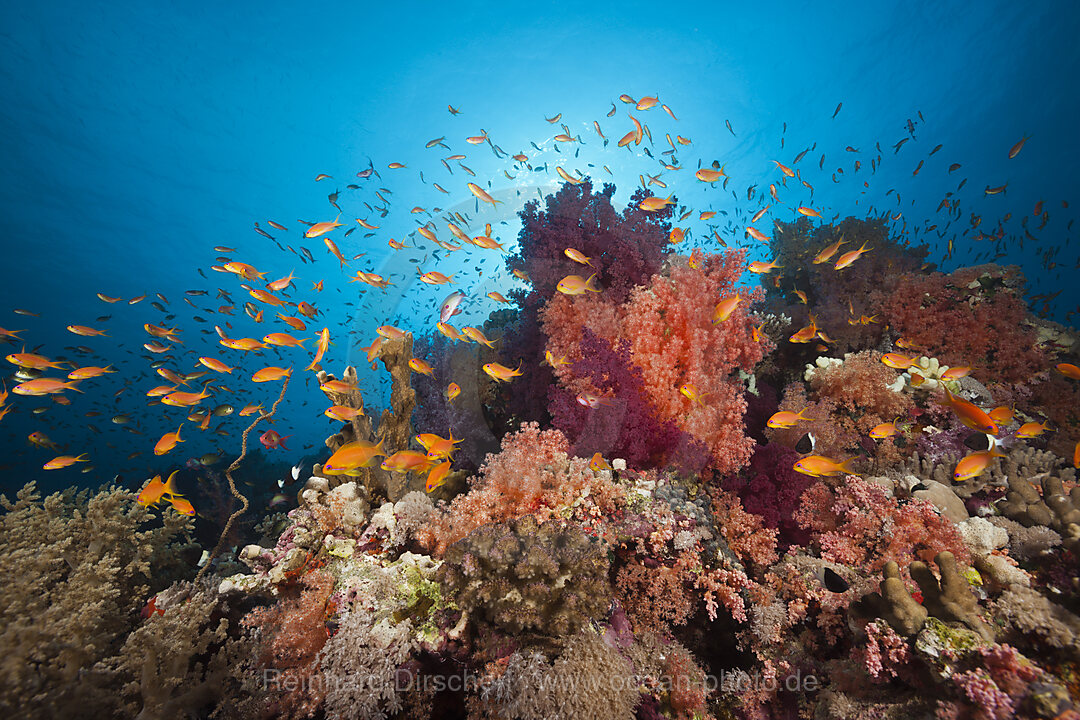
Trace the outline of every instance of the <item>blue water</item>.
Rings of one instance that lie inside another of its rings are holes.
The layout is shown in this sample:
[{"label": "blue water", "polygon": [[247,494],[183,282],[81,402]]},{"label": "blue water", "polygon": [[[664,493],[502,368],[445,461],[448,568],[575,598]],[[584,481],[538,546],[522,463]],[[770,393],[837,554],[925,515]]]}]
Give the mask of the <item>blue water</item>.
[{"label": "blue water", "polygon": [[[410,233],[427,218],[408,211],[415,206],[469,213],[475,231],[488,221],[511,250],[517,233],[515,211],[536,194],[556,188],[555,164],[616,183],[623,204],[645,173],[662,169],[638,147],[620,150],[614,146],[630,126],[627,109],[617,98],[656,94],[678,117],[676,122],[659,108],[634,114],[651,125],[654,155],[668,148],[664,133],[691,139],[678,148],[686,169],[663,174],[682,205],[725,212],[717,228],[732,246],[770,183],[780,181],[773,160],[789,164],[801,150],[818,143],[797,166],[815,194],[791,181],[771,217],[788,221],[799,203],[819,208],[824,218],[903,213],[891,224],[932,245],[931,259],[948,269],[984,261],[999,251],[978,232],[993,233],[1008,212],[1001,262],[1020,263],[1034,294],[1061,291],[1046,313],[1073,325],[1080,292],[1072,281],[1077,263],[1077,77],[1080,77],[1080,5],[1061,3],[9,3],[0,14],[0,137],[4,140],[0,219],[6,265],[0,290],[0,328],[24,331],[27,347],[80,365],[113,365],[120,371],[84,384],[64,407],[47,398],[10,398],[15,410],[0,422],[0,462],[5,490],[35,478],[48,487],[98,482],[119,474],[135,487],[148,474],[222,448],[231,458],[238,453],[243,418],[218,418],[228,436],[199,432],[189,422],[182,433],[186,442],[164,459],[150,452],[160,434],[175,429],[186,412],[162,406],[146,407],[145,390],[164,382],[148,368],[144,322],[161,323],[163,315],[148,304],[161,292],[184,343],[170,368],[191,373],[206,354],[240,366],[216,402],[270,406],[279,384],[256,386],[246,380],[263,365],[294,365],[298,371],[274,428],[293,437],[283,463],[321,447],[333,424],[320,414],[326,403],[304,367],[311,354],[294,349],[243,357],[220,346],[211,327],[231,320],[231,337],[289,330],[265,307],[267,322],[257,325],[242,314],[248,297],[236,277],[214,272],[215,244],[238,249],[234,257],[267,272],[267,280],[297,274],[291,299],[312,301],[322,312],[310,335],[327,325],[335,343],[322,364],[333,372],[355,359],[386,321],[411,330],[427,327],[447,289],[417,283],[415,258],[424,271],[458,272],[459,286],[470,295],[459,324],[480,323],[497,305],[483,296],[517,283],[502,268],[501,255],[472,248],[432,260],[429,245]],[[333,235],[346,257],[367,252],[342,271],[319,239],[304,240],[299,220],[333,220],[327,194],[339,189],[345,227]],[[41,430],[71,454],[89,453],[94,471],[41,471],[53,452],[29,446],[26,434]],[[487,130],[493,143],[549,172],[519,171],[484,145],[470,146],[463,139]],[[731,179],[728,191],[692,180],[696,166],[720,160]],[[360,268],[389,276],[396,284],[385,292],[345,281]],[[465,183],[474,180],[505,202],[496,210],[477,206]],[[551,137],[561,131],[544,119],[557,114],[582,144],[564,144],[557,154]],[[252,230],[256,221],[284,245],[310,248],[313,266]],[[210,311],[227,303],[215,299],[216,287],[229,291],[238,306],[231,319]],[[69,323],[106,329],[108,337],[78,338],[64,330]],[[439,162],[452,152],[465,154],[473,179],[452,160],[452,175]],[[429,250],[393,253],[386,242],[420,240]],[[960,218],[935,210],[948,191],[960,202]],[[94,294],[148,298],[135,305],[102,303]],[[715,249],[702,222],[687,245]],[[1049,221],[1019,222],[1041,199]],[[391,203],[385,219],[364,205],[379,206],[378,188]],[[119,411],[136,421],[125,428],[108,419]],[[612,142],[604,148],[591,125],[595,119]],[[1025,135],[1031,137],[1016,159],[1007,151]],[[371,239],[354,219],[380,226]],[[369,394],[383,373],[366,373]],[[983,189],[1007,184],[1007,193],[990,196]],[[424,145],[441,135],[451,150]],[[356,178],[372,164],[382,177]],[[747,186],[757,185],[756,200],[746,202]]]}]

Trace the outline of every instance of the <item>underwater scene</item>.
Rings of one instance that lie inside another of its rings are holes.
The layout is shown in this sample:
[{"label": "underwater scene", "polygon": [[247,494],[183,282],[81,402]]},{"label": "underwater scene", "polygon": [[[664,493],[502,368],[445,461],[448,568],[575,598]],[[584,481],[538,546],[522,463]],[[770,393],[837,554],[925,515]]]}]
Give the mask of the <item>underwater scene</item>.
[{"label": "underwater scene", "polygon": [[9,718],[366,718],[460,720],[1005,720],[1080,720],[1080,188],[1076,117],[1080,117],[1080,6],[1073,3],[453,3],[10,3],[0,14],[3,265],[0,318],[0,710]]}]

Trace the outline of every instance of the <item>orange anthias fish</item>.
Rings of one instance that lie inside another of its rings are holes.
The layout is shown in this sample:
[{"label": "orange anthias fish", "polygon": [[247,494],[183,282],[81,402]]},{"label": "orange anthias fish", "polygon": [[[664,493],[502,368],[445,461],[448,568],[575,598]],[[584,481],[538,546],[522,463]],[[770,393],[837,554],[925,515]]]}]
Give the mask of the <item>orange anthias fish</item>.
[{"label": "orange anthias fish", "polygon": [[491,362],[483,365],[483,371],[493,379],[499,382],[509,382],[515,377],[522,375],[520,364],[517,369],[511,369],[498,363]]},{"label": "orange anthias fish", "polygon": [[376,456],[385,456],[381,439],[376,445],[365,441],[356,441],[343,445],[324,463],[322,469],[324,474],[335,475],[345,474],[354,476],[359,475],[358,469],[370,466]]},{"label": "orange anthias fish", "polygon": [[344,224],[337,222],[340,218],[340,213],[337,218],[333,221],[318,222],[308,228],[304,233],[305,238],[314,238],[319,237],[333,230],[338,227],[342,227]]},{"label": "orange anthias fish", "polygon": [[440,459],[450,459],[455,449],[455,445],[463,442],[462,438],[454,438],[451,430],[449,438],[445,438],[433,433],[421,433],[416,436],[416,440],[425,450],[429,458],[437,460]]},{"label": "orange anthias fish", "polygon": [[726,321],[730,318],[736,308],[742,300],[740,293],[719,302],[714,309],[711,321],[713,325]]},{"label": "orange anthias fish", "polygon": [[162,482],[160,475],[154,476],[144,488],[140,492],[137,498],[137,503],[144,506],[154,506],[164,498],[169,499],[183,496],[176,492],[173,482],[178,470],[171,473],[166,481]]},{"label": "orange anthias fish", "polygon": [[54,369],[63,369],[63,365],[71,365],[63,361],[58,361],[54,362],[40,355],[29,353],[14,353],[6,356],[7,361],[22,368],[41,370],[49,368]]},{"label": "orange anthias fish", "polygon": [[409,367],[414,371],[428,376],[434,378],[434,371],[430,364],[422,359],[413,357],[408,363]]},{"label": "orange anthias fish", "polygon": [[180,437],[181,424],[177,431],[164,434],[154,447],[154,455],[164,455],[174,449],[177,444],[184,441]]},{"label": "orange anthias fish", "polygon": [[582,295],[587,291],[600,293],[603,290],[595,285],[596,274],[594,272],[587,280],[578,275],[569,275],[560,280],[556,288],[558,292],[571,296]]},{"label": "orange anthias fish", "polygon": [[813,260],[813,264],[822,264],[831,260],[833,256],[837,253],[841,245],[845,243],[844,237],[842,237],[834,243],[828,246],[818,253]]},{"label": "orange anthias fish", "polygon": [[494,207],[496,204],[501,202],[494,199],[484,190],[474,183],[469,182],[467,186],[471,193],[481,201],[489,203]]},{"label": "orange anthias fish", "polygon": [[806,411],[806,407],[797,413],[786,411],[780,411],[773,414],[767,421],[767,427],[775,429],[786,429],[794,427],[800,421],[812,421],[813,419],[803,415]]},{"label": "orange anthias fish", "polygon": [[189,407],[198,404],[202,400],[210,396],[205,386],[201,392],[197,393],[179,391],[171,392],[163,396],[161,402],[164,404],[176,407]]},{"label": "orange anthias fish", "polygon": [[324,415],[332,419],[344,422],[348,422],[358,416],[363,416],[364,413],[362,409],[339,405],[334,405],[324,411]]},{"label": "orange anthias fish", "polygon": [[225,373],[232,373],[234,368],[228,366],[221,361],[214,358],[206,357],[199,357],[199,363],[216,372]]},{"label": "orange anthias fish", "polygon": [[1069,363],[1061,363],[1056,365],[1056,369],[1065,376],[1075,380],[1080,380],[1080,367]]},{"label": "orange anthias fish", "polygon": [[809,217],[821,218],[820,212],[805,206],[799,206],[797,209],[798,212],[803,215]]},{"label": "orange anthias fish", "polygon": [[462,335],[479,344],[482,344],[489,348],[494,348],[494,341],[488,339],[485,335],[478,327],[466,326],[461,331]]},{"label": "orange anthias fish", "polygon": [[311,363],[304,369],[309,371],[315,369],[321,361],[325,354],[329,346],[329,332],[328,328],[323,328],[318,336],[317,349],[316,353]]},{"label": "orange anthias fish", "polygon": [[249,416],[263,409],[261,405],[249,404],[242,409],[239,413],[239,416],[243,417],[245,416]]},{"label": "orange anthias fish", "polygon": [[685,383],[679,389],[680,393],[689,399],[694,404],[705,406],[704,399],[708,394],[703,394],[699,392],[695,386],[689,383]]},{"label": "orange anthias fish", "polygon": [[291,376],[292,368],[285,368],[270,366],[257,371],[252,377],[252,382],[266,382],[275,381],[287,376]]},{"label": "orange anthias fish", "polygon": [[872,439],[880,440],[895,436],[898,432],[894,421],[880,424],[870,430],[869,435]]},{"label": "orange anthias fish", "polygon": [[589,462],[589,468],[595,472],[599,472],[603,470],[613,471],[612,466],[605,460],[600,452],[595,452]]},{"label": "orange anthias fish", "polygon": [[665,198],[661,198],[653,196],[648,197],[641,201],[638,206],[642,210],[652,212],[658,211],[670,205],[674,205],[673,194]]},{"label": "orange anthias fish", "polygon": [[901,370],[907,370],[917,363],[917,358],[912,357],[897,353],[886,353],[881,358],[882,363],[891,368]]},{"label": "orange anthias fish", "polygon": [[406,450],[399,451],[386,458],[381,464],[381,468],[388,471],[401,473],[416,472],[420,473],[427,472],[432,466],[432,462],[426,454],[415,451]]},{"label": "orange anthias fish", "polygon": [[861,257],[865,253],[870,251],[870,249],[866,248],[866,242],[857,250],[850,251],[842,255],[834,266],[837,271],[848,267]]},{"label": "orange anthias fish", "polygon": [[451,381],[448,385],[446,389],[445,396],[448,402],[452,401],[461,394],[461,389],[459,385]]},{"label": "orange anthias fish", "polygon": [[581,252],[572,248],[566,248],[563,253],[572,260],[581,264],[592,266],[591,258],[587,257]]},{"label": "orange anthias fish", "polygon": [[1014,415],[1013,409],[1005,406],[1000,406],[991,410],[988,414],[991,419],[1000,426],[1009,424],[1013,421]]},{"label": "orange anthias fish", "polygon": [[287,333],[280,332],[267,334],[262,340],[265,344],[282,347],[302,347],[307,338],[298,339]]},{"label": "orange anthias fish", "polygon": [[782,266],[777,265],[775,260],[769,263],[766,263],[762,261],[754,261],[749,264],[748,269],[751,272],[757,274],[765,274]]},{"label": "orange anthias fish", "polygon": [[86,326],[76,325],[70,325],[66,328],[74,334],[85,336],[107,336],[104,331],[94,329]]},{"label": "orange anthias fish", "polygon": [[505,298],[502,294],[496,291],[494,291],[487,293],[488,297],[497,302],[504,303],[509,303],[510,301]]},{"label": "orange anthias fish", "polygon": [[452,462],[448,460],[433,467],[428,474],[425,486],[425,491],[430,493],[438,487],[445,483],[451,469]]},{"label": "orange anthias fish", "polygon": [[39,396],[60,393],[66,390],[74,390],[78,392],[83,392],[76,387],[77,380],[65,382],[60,380],[49,378],[40,378],[21,383],[13,387],[11,392],[19,395],[30,396]]},{"label": "orange anthias fish", "polygon": [[46,463],[43,467],[44,470],[50,470],[61,469],[72,465],[77,462],[86,462],[88,459],[87,455],[84,453],[77,456],[59,456]]},{"label": "orange anthias fish", "polygon": [[89,366],[87,367],[77,368],[68,373],[69,380],[81,380],[99,377],[107,373],[117,372],[110,366],[105,367]]},{"label": "orange anthias fish", "polygon": [[1046,431],[1052,430],[1048,425],[1048,421],[1043,423],[1029,422],[1024,424],[1016,431],[1016,437],[1023,439],[1031,439],[1040,436]]},{"label": "orange anthias fish", "polygon": [[961,482],[976,477],[984,472],[991,462],[996,458],[1005,457],[1006,455],[998,451],[996,447],[992,446],[989,450],[971,453],[960,460],[954,469],[953,478],[954,482]]},{"label": "orange anthias fish", "polygon": [[955,396],[945,386],[945,403],[950,406],[964,425],[972,429],[995,436],[999,434],[999,428],[992,418],[985,412],[970,402]]},{"label": "orange anthias fish", "polygon": [[839,462],[824,456],[813,455],[801,459],[794,464],[793,469],[803,474],[815,477],[833,476],[852,472],[851,464],[855,458],[849,458],[843,461]]},{"label": "orange anthias fish", "polygon": [[722,177],[726,177],[723,167],[719,169],[701,168],[695,172],[695,176],[699,181],[711,183],[717,181]]}]

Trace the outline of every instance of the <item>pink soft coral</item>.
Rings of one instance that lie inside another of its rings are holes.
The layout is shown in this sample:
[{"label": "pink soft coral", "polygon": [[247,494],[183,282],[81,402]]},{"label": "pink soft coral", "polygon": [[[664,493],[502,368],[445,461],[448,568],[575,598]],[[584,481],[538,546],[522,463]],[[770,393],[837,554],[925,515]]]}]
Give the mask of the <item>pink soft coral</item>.
[{"label": "pink soft coral", "polygon": [[[724,475],[744,465],[753,448],[753,440],[744,433],[743,418],[746,407],[741,383],[730,376],[738,369],[749,372],[767,351],[766,343],[753,341],[746,307],[760,297],[760,291],[742,291],[743,301],[727,321],[711,323],[713,307],[722,299],[732,296],[746,256],[743,252],[729,252],[718,255],[696,255],[698,268],[690,268],[686,259],[674,255],[668,274],[655,274],[648,285],[632,289],[626,302],[616,305],[601,297],[554,298],[542,313],[543,330],[549,337],[548,349],[557,357],[577,358],[584,326],[610,342],[628,341],[632,362],[640,368],[650,402],[661,420],[670,420],[708,449],[712,468]],[[588,385],[564,366],[559,371],[563,385],[578,393],[588,389]],[[694,403],[680,389],[689,384],[704,400]]]},{"label": "pink soft coral", "polygon": [[589,469],[587,459],[568,457],[569,443],[559,430],[540,430],[538,423],[524,423],[518,432],[505,435],[499,454],[489,454],[469,492],[455,497],[448,507],[418,532],[418,539],[440,557],[449,545],[481,526],[533,513],[542,521],[549,518],[557,509],[567,507],[580,497],[588,497],[589,507],[595,509],[594,515],[609,515],[615,512],[623,496],[623,491],[608,478]]},{"label": "pink soft coral", "polygon": [[800,525],[812,533],[812,545],[820,550],[821,556],[831,561],[857,567],[869,572],[879,572],[888,561],[895,561],[904,569],[916,558],[929,562],[941,551],[951,551],[960,562],[967,562],[970,556],[956,526],[927,502],[917,501],[902,503],[888,495],[882,486],[850,474],[836,485],[819,482],[805,491],[796,517]]}]

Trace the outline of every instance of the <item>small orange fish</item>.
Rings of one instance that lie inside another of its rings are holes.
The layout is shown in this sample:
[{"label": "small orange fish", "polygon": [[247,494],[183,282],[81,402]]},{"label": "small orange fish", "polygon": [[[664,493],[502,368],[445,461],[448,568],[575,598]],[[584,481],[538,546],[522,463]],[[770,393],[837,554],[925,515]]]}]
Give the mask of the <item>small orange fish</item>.
[{"label": "small orange fish", "polygon": [[216,372],[225,373],[232,373],[234,368],[228,366],[224,363],[214,358],[206,357],[199,357],[199,363]]},{"label": "small orange fish", "polygon": [[665,198],[661,198],[653,196],[648,197],[641,201],[638,206],[642,210],[652,212],[658,211],[670,205],[674,205],[673,194]]},{"label": "small orange fish", "polygon": [[786,411],[779,411],[773,414],[767,421],[767,427],[775,429],[786,429],[794,427],[800,421],[810,421],[814,420],[803,415],[807,408],[805,408],[797,413]]},{"label": "small orange fish", "polygon": [[497,302],[504,303],[509,303],[510,301],[505,298],[502,294],[496,291],[494,291],[487,293],[488,297]]},{"label": "small orange fish", "polygon": [[567,365],[571,363],[564,357],[556,358],[550,350],[545,350],[545,359],[544,363],[553,368],[562,365]]},{"label": "small orange fish", "polygon": [[763,331],[763,327],[764,323],[752,328],[752,342],[760,342],[764,340],[766,336]]},{"label": "small orange fish", "polygon": [[337,222],[340,217],[340,213],[337,218],[333,221],[318,222],[309,227],[304,233],[304,238],[314,238],[322,236],[338,227],[342,227],[344,224]]},{"label": "small orange fish", "polygon": [[956,367],[952,367],[943,373],[942,373],[940,377],[945,380],[956,380],[969,375],[972,369],[971,367],[963,366],[958,366]]},{"label": "small orange fish", "polygon": [[381,464],[381,468],[388,471],[401,473],[416,472],[420,473],[427,472],[432,466],[432,461],[428,458],[426,454],[415,451],[406,450],[396,452],[385,459]]},{"label": "small orange fish", "polygon": [[176,470],[171,473],[166,481],[162,482],[160,475],[154,476],[144,488],[140,492],[137,497],[137,503],[146,507],[154,506],[164,498],[170,498],[168,499],[183,497],[175,491],[174,479],[179,470]]},{"label": "small orange fish", "polygon": [[602,291],[595,283],[596,273],[592,273],[587,280],[578,275],[569,275],[560,280],[556,288],[558,292],[568,295],[573,296],[584,294],[587,291],[596,292],[598,293]]},{"label": "small orange fish", "polygon": [[277,317],[285,322],[295,330],[302,331],[306,331],[306,324],[298,318],[294,316],[288,316],[278,313]]},{"label": "small orange fish", "polygon": [[451,469],[452,462],[448,460],[433,467],[428,474],[425,485],[425,491],[429,493],[445,483]]},{"label": "small orange fish", "polygon": [[323,473],[331,475],[359,475],[358,469],[370,466],[376,456],[385,456],[381,439],[376,445],[365,441],[355,441],[341,446],[323,465]]},{"label": "small orange fish", "polygon": [[282,347],[302,347],[307,338],[302,339],[298,339],[287,333],[280,332],[267,334],[262,340],[265,344]]},{"label": "small orange fish", "polygon": [[788,177],[795,177],[795,172],[790,168],[777,161],[773,160],[774,164]]},{"label": "small orange fish", "polygon": [[961,482],[976,477],[984,472],[991,462],[996,458],[1005,457],[1005,454],[999,452],[993,445],[989,450],[971,453],[960,460],[954,469],[953,478],[954,482]]},{"label": "small orange fish", "polygon": [[1029,422],[1022,425],[1016,432],[1016,437],[1023,439],[1031,439],[1040,436],[1046,431],[1051,430],[1047,422],[1040,423],[1034,422]]},{"label": "small orange fish", "polygon": [[344,422],[348,422],[358,416],[364,416],[364,410],[340,405],[334,405],[323,412],[327,417]]},{"label": "small orange fish", "polygon": [[448,402],[450,402],[457,398],[461,394],[461,389],[459,385],[453,382],[450,382],[447,387],[445,392],[445,396]]},{"label": "small orange fish", "polygon": [[44,470],[51,470],[60,469],[71,466],[77,462],[86,462],[88,459],[86,452],[77,456],[58,456],[47,462],[43,467]]},{"label": "small orange fish", "polygon": [[252,377],[252,381],[257,383],[275,381],[285,377],[291,376],[292,368],[285,368],[270,366],[257,371]]},{"label": "small orange fish", "polygon": [[65,390],[74,390],[81,393],[76,384],[79,381],[75,380],[65,382],[60,380],[49,378],[38,378],[14,386],[11,391],[18,395],[29,396],[41,396],[51,394],[61,393]]},{"label": "small orange fish", "polygon": [[803,215],[809,217],[822,218],[819,212],[808,207],[804,206],[799,206],[797,209],[798,212]]},{"label": "small orange fish", "polygon": [[711,183],[715,182],[722,177],[727,177],[722,166],[721,169],[701,168],[696,171],[695,176],[699,181]]},{"label": "small orange fish", "polygon": [[483,371],[493,379],[499,382],[509,382],[515,377],[522,375],[520,363],[517,369],[511,369],[505,366],[495,362],[490,362],[482,366]]},{"label": "small orange fish", "polygon": [[876,426],[870,430],[869,435],[872,439],[883,440],[894,436],[899,433],[894,422],[883,423]]},{"label": "small orange fish", "polygon": [[68,331],[81,336],[107,336],[104,331],[94,329],[86,326],[76,325],[70,325],[66,327]]},{"label": "small orange fish", "polygon": [[679,387],[680,393],[689,399],[694,404],[705,406],[704,399],[709,394],[701,394],[694,385],[687,383]]},{"label": "small orange fish", "polygon": [[746,229],[746,233],[755,239],[764,242],[769,242],[771,238],[755,228],[749,225]]},{"label": "small orange fish", "polygon": [[1057,370],[1068,378],[1076,380],[1080,380],[1080,367],[1069,363],[1061,363],[1055,366]]},{"label": "small orange fish", "polygon": [[170,500],[171,507],[178,513],[184,515],[193,516],[197,513],[190,502],[184,498],[179,496],[173,496]]},{"label": "small orange fish", "polygon": [[852,472],[851,464],[855,458],[849,458],[843,461],[839,462],[824,456],[812,455],[801,459],[794,464],[793,469],[803,474],[815,477],[833,476]]},{"label": "small orange fish", "polygon": [[71,365],[63,361],[58,361],[54,362],[40,355],[29,353],[14,353],[6,356],[7,361],[22,368],[41,370],[49,368],[54,369],[63,369],[64,365]]},{"label": "small orange fish", "polygon": [[848,267],[861,257],[864,254],[871,250],[866,248],[866,243],[863,243],[859,250],[850,251],[842,255],[834,266],[837,271]]},{"label": "small orange fish", "polygon": [[1000,406],[989,411],[988,415],[994,422],[1000,425],[1008,425],[1013,421],[1014,415],[1013,409],[1005,406]]},{"label": "small orange fish", "polygon": [[421,282],[431,285],[436,285],[453,284],[453,275],[449,276],[437,271],[430,271],[426,273],[422,272],[418,266],[417,271],[420,276]]},{"label": "small orange fish", "polygon": [[601,407],[611,406],[612,402],[610,398],[598,396],[590,392],[582,392],[576,398],[577,402],[582,405],[591,409],[598,409]]},{"label": "small orange fish", "polygon": [[223,338],[218,342],[222,345],[231,349],[249,352],[258,349],[266,348],[266,345],[252,338],[239,338],[237,339]]},{"label": "small orange fish", "polygon": [[410,334],[405,331],[392,325],[383,325],[376,328],[376,331],[378,335],[389,340],[395,340],[404,339]]},{"label": "small orange fish", "polygon": [[474,183],[471,182],[466,184],[471,193],[481,201],[492,204],[493,208],[497,204],[502,202],[494,199],[484,190]]},{"label": "small orange fish", "polygon": [[839,240],[823,249],[822,251],[817,254],[813,260],[813,264],[822,264],[829,261],[837,253],[840,246],[846,242],[842,236]]},{"label": "small orange fish", "polygon": [[595,472],[599,472],[603,470],[613,471],[612,467],[602,456],[601,452],[595,452],[589,463],[589,468]]},{"label": "small orange fish", "polygon": [[584,254],[577,250],[572,248],[566,248],[563,253],[572,260],[581,264],[592,266],[591,258],[585,256]]},{"label": "small orange fish", "polygon": [[163,396],[161,402],[164,404],[176,407],[190,407],[196,405],[209,396],[206,386],[198,393],[177,391],[171,392]]},{"label": "small orange fish", "polygon": [[880,359],[883,364],[894,369],[902,370],[906,370],[917,363],[917,358],[897,353],[886,353]]},{"label": "small orange fish", "polygon": [[999,434],[998,426],[987,413],[968,401],[953,395],[948,388],[944,386],[945,398],[945,403],[950,406],[964,425],[972,429],[994,436]]},{"label": "small orange fish", "polygon": [[713,312],[711,321],[713,325],[726,321],[730,318],[737,306],[741,303],[742,299],[740,293],[720,301],[716,306]]},{"label": "small orange fish", "polygon": [[243,417],[245,416],[249,416],[263,409],[261,405],[249,404],[242,409],[239,413],[239,416]]},{"label": "small orange fish", "polygon": [[766,263],[762,261],[754,261],[749,264],[748,269],[751,272],[757,274],[765,274],[775,269],[781,268],[781,266],[777,265],[775,260],[769,263]]},{"label": "small orange fish", "polygon": [[181,424],[177,431],[164,434],[159,441],[155,444],[154,451],[154,455],[163,455],[168,453],[174,449],[177,444],[184,441],[180,437]]},{"label": "small orange fish", "polygon": [[414,371],[428,376],[434,378],[434,372],[429,363],[419,358],[414,357],[408,362],[409,367]]},{"label": "small orange fish", "polygon": [[323,328],[318,337],[316,353],[311,363],[304,370],[314,370],[321,361],[325,354],[329,346],[329,332],[328,328]]}]

